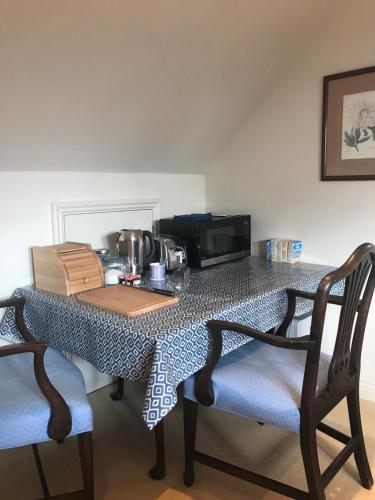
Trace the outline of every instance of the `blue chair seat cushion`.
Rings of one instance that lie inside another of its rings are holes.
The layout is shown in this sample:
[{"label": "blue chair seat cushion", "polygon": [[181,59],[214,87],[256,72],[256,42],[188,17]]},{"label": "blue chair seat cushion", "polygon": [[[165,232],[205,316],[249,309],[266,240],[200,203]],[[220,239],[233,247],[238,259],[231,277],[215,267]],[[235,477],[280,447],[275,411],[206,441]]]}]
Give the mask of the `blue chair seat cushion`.
[{"label": "blue chair seat cushion", "polygon": [[[29,352],[0,358],[0,449],[6,449],[50,440],[47,431],[47,427],[51,412],[49,404],[38,385],[34,373],[34,355]],[[44,359],[46,372],[52,384],[66,401],[70,409],[72,417],[72,429],[70,435],[91,431],[93,427],[93,421],[92,410],[87,398],[83,376],[78,368],[58,350],[51,348],[47,348]]]},{"label": "blue chair seat cushion", "polygon": [[[213,388],[215,397],[213,407],[251,419],[270,424],[296,432],[300,431],[300,405],[306,358],[306,351],[299,351],[271,346],[257,340],[252,340],[243,346],[220,358],[212,375]],[[317,390],[323,389],[326,385],[330,356],[322,353],[320,361]],[[185,383],[185,397],[192,400],[196,401],[194,393],[195,376],[191,376]]]}]

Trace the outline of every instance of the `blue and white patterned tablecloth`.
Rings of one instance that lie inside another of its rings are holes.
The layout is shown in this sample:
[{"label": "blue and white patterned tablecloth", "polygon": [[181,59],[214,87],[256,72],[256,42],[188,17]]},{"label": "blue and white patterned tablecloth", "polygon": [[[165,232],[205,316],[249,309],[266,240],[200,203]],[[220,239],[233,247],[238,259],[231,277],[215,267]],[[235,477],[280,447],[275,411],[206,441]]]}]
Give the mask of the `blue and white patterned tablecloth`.
[{"label": "blue and white patterned tablecloth", "polygon": [[[146,390],[143,413],[146,424],[151,429],[173,408],[177,401],[176,389],[179,383],[204,366],[208,350],[208,338],[205,323],[210,318],[239,322],[266,332],[280,323],[286,311],[286,288],[291,287],[314,292],[320,280],[332,267],[309,264],[290,264],[270,262],[254,256],[201,271],[191,271],[188,283],[181,293],[179,304],[131,318],[104,311],[92,306],[80,303],[75,296],[65,297],[28,287],[16,289],[13,296],[26,298],[25,316],[27,325],[38,340],[46,340],[50,345],[87,360],[104,373],[146,383]],[[10,338],[18,338],[12,308],[8,308],[0,326],[0,335]],[[227,332],[224,339],[223,354],[230,352],[250,340],[233,332]],[[311,301],[300,300],[297,305],[297,314],[303,314],[311,308]],[[174,284],[166,280],[166,289]]]}]

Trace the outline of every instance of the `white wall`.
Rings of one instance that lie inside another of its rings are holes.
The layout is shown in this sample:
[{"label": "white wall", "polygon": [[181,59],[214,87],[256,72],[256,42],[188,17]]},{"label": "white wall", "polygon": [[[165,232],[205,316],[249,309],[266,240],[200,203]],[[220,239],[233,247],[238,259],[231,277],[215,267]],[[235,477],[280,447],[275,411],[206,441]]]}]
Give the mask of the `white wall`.
[{"label": "white wall", "polygon": [[[207,179],[207,209],[249,212],[253,217],[253,231],[254,251],[259,252],[259,242],[272,237],[301,238],[304,244],[304,260],[312,262],[323,262],[339,265],[357,245],[365,241],[375,242],[375,181],[320,182],[321,119],[322,107],[322,76],[329,74],[374,65],[375,33],[374,29],[375,7],[373,0],[359,0],[336,11],[335,17],[278,85],[232,142],[211,166]],[[375,354],[375,321],[373,308],[370,317],[363,352],[362,395],[375,399],[375,365],[373,361]]]},{"label": "white wall", "polygon": [[34,245],[52,245],[52,231],[51,202],[94,200],[107,200],[133,198],[160,198],[160,217],[181,213],[204,210],[204,176],[199,175],[167,174],[122,174],[43,172],[0,172],[0,298],[8,297],[17,286],[32,284],[33,279],[30,248]]},{"label": "white wall", "polygon": [[40,170],[162,172],[202,173],[224,143],[231,138],[247,119],[250,110],[267,95],[273,85],[316,33],[322,21],[334,13],[336,5],[344,0],[270,0],[266,2],[215,0],[136,0],[2,0],[0,4],[1,41],[0,46],[1,78],[0,107],[0,170]]},{"label": "white wall", "polygon": [[[97,200],[108,200],[152,198],[160,198],[160,216],[164,217],[179,213],[198,211],[204,211],[204,176],[199,175],[147,174],[119,174],[46,172],[0,172],[0,299],[9,297],[16,287],[33,284],[33,275],[30,248],[34,245],[52,245],[52,219],[51,202]],[[100,373],[89,363],[74,357],[75,361],[83,372],[88,393],[112,382],[112,377]],[[4,311],[0,310],[0,320]],[[0,338],[0,346],[4,343]]]}]

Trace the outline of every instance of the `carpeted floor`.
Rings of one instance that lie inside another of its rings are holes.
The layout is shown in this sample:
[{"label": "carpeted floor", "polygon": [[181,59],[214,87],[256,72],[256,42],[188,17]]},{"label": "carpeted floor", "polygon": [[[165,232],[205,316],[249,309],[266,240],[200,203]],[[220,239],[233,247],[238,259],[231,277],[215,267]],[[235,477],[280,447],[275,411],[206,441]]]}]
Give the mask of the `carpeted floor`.
[{"label": "carpeted floor", "polygon": [[[148,478],[148,471],[154,460],[154,434],[148,431],[141,417],[143,388],[136,384],[125,384],[126,396],[123,401],[113,402],[109,397],[110,387],[106,387],[90,395],[95,417],[94,447],[96,500],[136,500],[151,499],[166,500],[263,499],[267,500],[285,498],[199,464],[196,465],[196,480],[193,487],[187,489],[182,482],[183,454],[182,412],[179,406],[166,419],[167,477],[161,481],[154,481]],[[203,407],[199,418],[197,448],[243,467],[250,468],[301,488],[305,488],[305,477],[299,451],[299,440],[298,435],[246,420]],[[31,451],[29,447],[0,452],[0,500],[24,500],[33,499],[42,496]],[[78,449],[74,437],[62,445],[47,443],[39,446],[51,494],[77,489],[81,488]],[[326,489],[327,499],[375,499],[375,488],[371,491],[363,489],[359,483],[354,459],[351,458]],[[375,477],[375,403],[362,401],[362,414],[367,450],[373,474]],[[320,445],[322,470],[339,450],[339,445],[329,438],[321,436]],[[327,421],[347,432],[346,406],[342,405],[335,409]]]}]

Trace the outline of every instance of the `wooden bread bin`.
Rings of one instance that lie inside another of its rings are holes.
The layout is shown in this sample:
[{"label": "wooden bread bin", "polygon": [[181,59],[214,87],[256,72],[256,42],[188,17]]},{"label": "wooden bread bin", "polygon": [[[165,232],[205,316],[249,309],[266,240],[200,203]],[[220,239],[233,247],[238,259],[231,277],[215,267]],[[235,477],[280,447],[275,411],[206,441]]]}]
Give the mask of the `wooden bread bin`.
[{"label": "wooden bread bin", "polygon": [[36,246],[32,248],[34,271],[35,286],[41,289],[68,296],[78,292],[89,290],[100,287],[104,285],[102,266],[100,260],[89,244],[81,243],[66,243],[48,246]]}]

